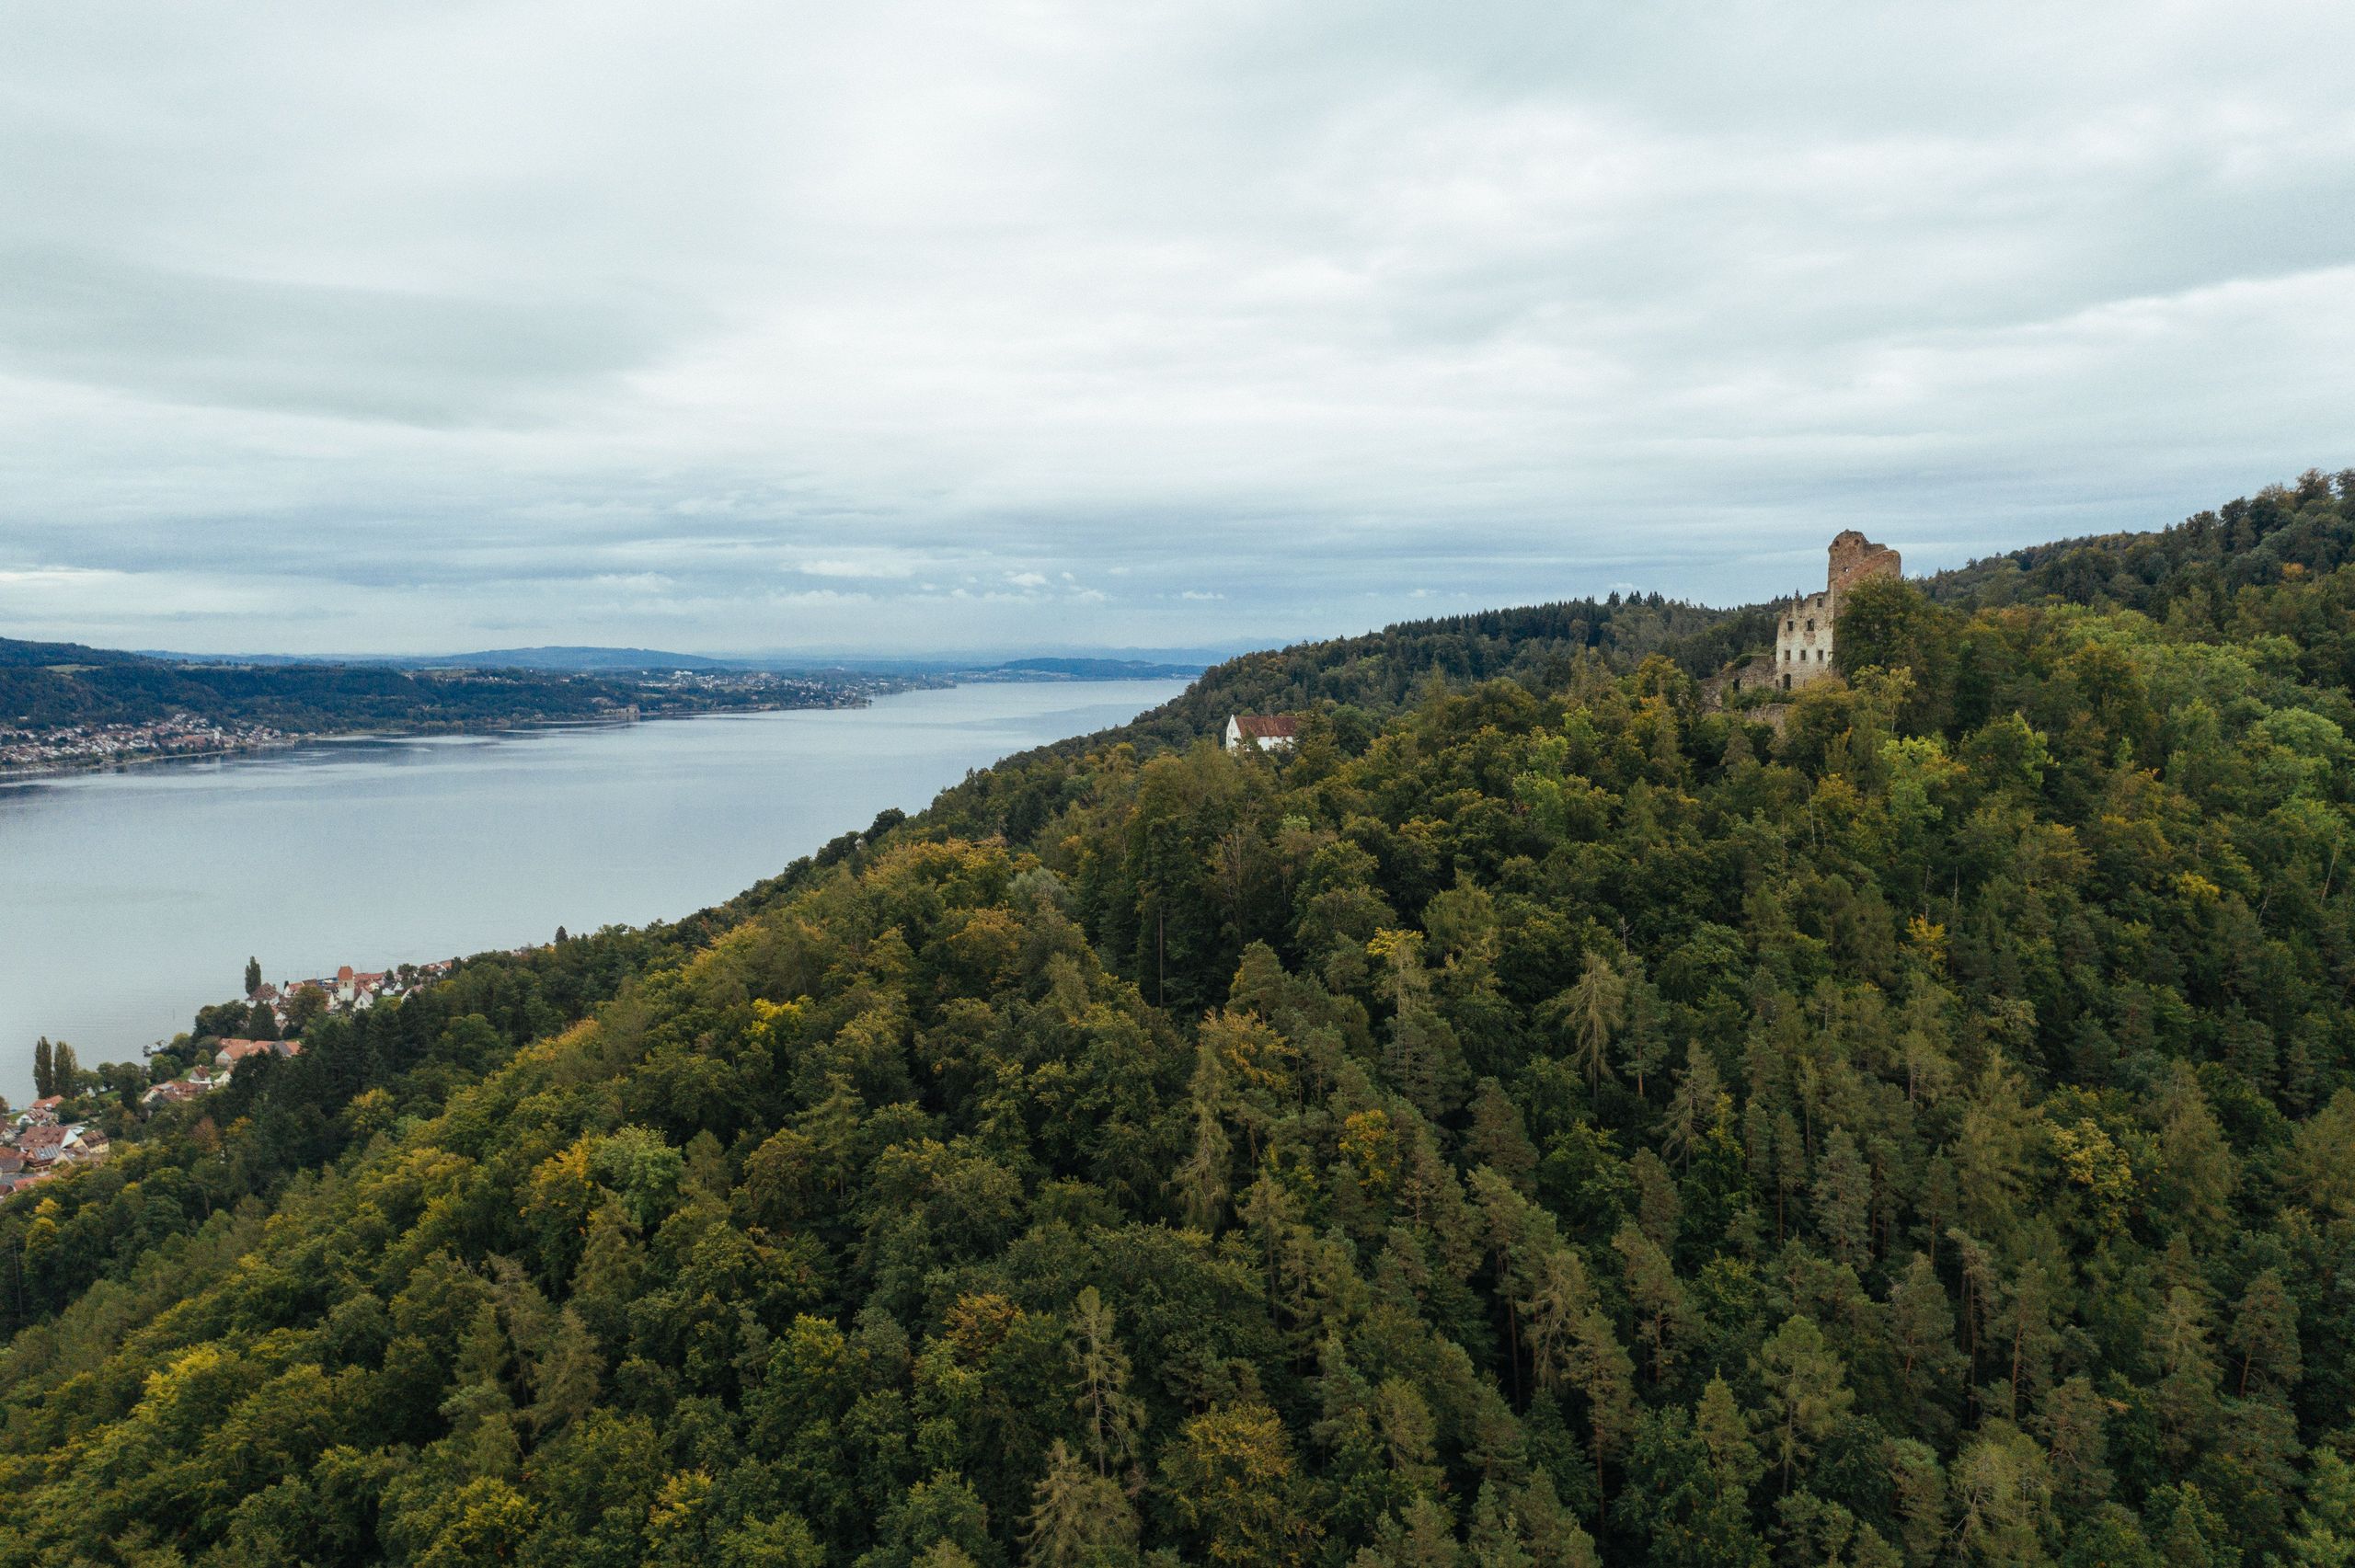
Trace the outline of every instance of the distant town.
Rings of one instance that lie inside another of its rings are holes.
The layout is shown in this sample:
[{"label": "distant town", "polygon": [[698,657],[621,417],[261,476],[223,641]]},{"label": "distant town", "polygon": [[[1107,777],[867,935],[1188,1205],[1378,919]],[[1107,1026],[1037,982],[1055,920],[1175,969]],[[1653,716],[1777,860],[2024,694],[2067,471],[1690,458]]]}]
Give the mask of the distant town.
[{"label": "distant town", "polygon": [[171,759],[232,755],[336,736],[485,731],[554,724],[603,724],[703,714],[867,706],[873,697],[911,689],[982,682],[1056,682],[1191,677],[1200,665],[1104,658],[1038,658],[970,665],[943,660],[887,661],[871,667],[790,670],[636,649],[561,648],[519,649],[432,660],[324,662],[266,656],[213,660],[0,638],[0,778]]},{"label": "distant town", "polygon": [[223,755],[284,745],[295,738],[271,725],[213,722],[188,713],[176,713],[162,719],[141,723],[79,725],[43,730],[0,727],[0,772],[38,771],[111,764],[166,757]]},{"label": "distant town", "polygon": [[[586,692],[566,687],[566,678],[534,675],[510,682],[488,677],[397,676],[378,672],[441,698],[465,688],[489,688],[505,696],[522,687],[523,702],[451,706],[316,704],[262,717],[180,707],[155,716],[64,719],[47,723],[36,708],[0,722],[0,776],[111,766],[174,758],[228,756],[339,735],[431,733],[571,723],[627,723],[649,717],[709,713],[864,707],[873,696],[933,681],[902,676],[813,677],[731,670],[649,671],[626,679],[603,678]],[[569,682],[572,688],[592,685],[582,677]]]}]

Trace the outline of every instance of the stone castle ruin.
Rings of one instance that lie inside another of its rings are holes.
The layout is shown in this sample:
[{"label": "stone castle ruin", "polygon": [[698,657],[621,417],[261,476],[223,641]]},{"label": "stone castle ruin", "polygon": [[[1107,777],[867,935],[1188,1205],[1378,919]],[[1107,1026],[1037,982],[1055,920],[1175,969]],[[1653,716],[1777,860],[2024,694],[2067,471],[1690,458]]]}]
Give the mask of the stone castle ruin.
[{"label": "stone castle ruin", "polygon": [[1826,586],[1821,592],[1797,594],[1778,609],[1775,647],[1770,661],[1752,660],[1736,674],[1731,683],[1737,689],[1770,688],[1785,692],[1797,690],[1832,672],[1835,627],[1842,595],[1854,585],[1871,578],[1901,575],[1901,560],[1897,550],[1869,541],[1860,532],[1851,530],[1840,533],[1831,542]]}]

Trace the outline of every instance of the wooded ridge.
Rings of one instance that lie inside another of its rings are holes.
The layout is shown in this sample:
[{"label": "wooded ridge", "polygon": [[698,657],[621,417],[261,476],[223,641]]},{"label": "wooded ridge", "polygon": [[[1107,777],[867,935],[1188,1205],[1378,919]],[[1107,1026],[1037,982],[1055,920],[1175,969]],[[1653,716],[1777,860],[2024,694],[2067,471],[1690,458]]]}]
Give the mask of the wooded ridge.
[{"label": "wooded ridge", "polygon": [[[1833,680],[1797,694],[1779,730],[1702,702],[1697,680],[1769,638],[1763,618],[1639,599],[1467,617],[1229,661],[1137,726],[1009,760],[694,919],[474,960],[409,998],[315,1025],[299,1058],[258,1060],[99,1168],[56,1180],[1,1210],[0,1562],[858,1565],[1219,1563],[1475,1568],[1584,1564],[2343,1564],[2355,1539],[2355,905],[2349,893],[2355,761],[2355,475],[2310,475],[2160,533],[2090,540],[1845,596]],[[1226,754],[1209,738],[1232,711],[1300,714],[1289,755]]]}]

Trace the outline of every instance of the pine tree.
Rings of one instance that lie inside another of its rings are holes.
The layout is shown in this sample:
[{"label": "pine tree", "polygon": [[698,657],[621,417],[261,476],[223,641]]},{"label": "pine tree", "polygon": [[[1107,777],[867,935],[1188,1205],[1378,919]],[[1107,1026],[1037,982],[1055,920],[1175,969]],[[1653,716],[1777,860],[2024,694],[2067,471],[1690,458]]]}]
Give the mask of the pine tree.
[{"label": "pine tree", "polygon": [[1046,1470],[1033,1489],[1032,1509],[1025,1520],[1025,1563],[1030,1568],[1070,1568],[1117,1562],[1132,1553],[1141,1524],[1122,1488],[1100,1473],[1091,1472],[1060,1437],[1048,1449]]},{"label": "pine tree", "polygon": [[1603,1459],[1622,1453],[1633,1434],[1637,1411],[1634,1392],[1632,1362],[1606,1315],[1599,1306],[1591,1306],[1579,1315],[1570,1326],[1569,1376],[1586,1396],[1595,1457],[1598,1490],[1602,1485]]},{"label": "pine tree", "polygon": [[1956,1320],[1949,1296],[1927,1255],[1916,1251],[1903,1274],[1890,1285],[1889,1296],[1890,1337],[1900,1357],[1899,1376],[1910,1393],[1913,1410],[1924,1413],[1937,1408],[1937,1394],[1948,1382],[1959,1382],[1965,1360],[1954,1344]]},{"label": "pine tree", "polygon": [[55,1079],[52,1044],[46,1036],[38,1037],[34,1053],[33,1076],[37,1097],[46,1098],[53,1093]]},{"label": "pine tree", "polygon": [[1694,1153],[1717,1119],[1724,1091],[1721,1078],[1713,1058],[1697,1039],[1688,1044],[1685,1068],[1678,1077],[1661,1124],[1660,1143],[1662,1151],[1688,1169]]},{"label": "pine tree", "polygon": [[1372,946],[1391,966],[1394,1013],[1383,1058],[1384,1073],[1391,1084],[1429,1118],[1438,1123],[1450,1116],[1465,1103],[1469,1075],[1455,1032],[1430,1001],[1429,977],[1421,960],[1422,933],[1387,931],[1379,933]]},{"label": "pine tree", "polygon": [[1708,1454],[1712,1475],[1721,1496],[1743,1497],[1763,1472],[1763,1461],[1757,1449],[1750,1420],[1722,1376],[1712,1376],[1694,1409],[1694,1430]]},{"label": "pine tree", "polygon": [[80,1093],[81,1072],[74,1047],[61,1040],[52,1047],[52,1082],[51,1093],[70,1097]]},{"label": "pine tree", "polygon": [[2162,1308],[2145,1329],[2146,1353],[2163,1374],[2153,1400],[2160,1422],[2159,1445],[2163,1455],[2180,1463],[2201,1444],[2218,1409],[2218,1370],[2210,1343],[2207,1307],[2190,1288],[2178,1285],[2170,1290]]},{"label": "pine tree", "polygon": [[1752,1365],[1765,1389],[1773,1423],[1773,1444],[1786,1490],[1789,1489],[1797,1462],[1811,1454],[1853,1404],[1854,1394],[1845,1385],[1844,1366],[1812,1319],[1795,1314],[1763,1345]]},{"label": "pine tree", "polygon": [[2303,1503],[2296,1517],[2296,1532],[2289,1539],[2287,1562],[2296,1568],[2349,1568],[2355,1563],[2355,1469],[2335,1450],[2327,1447],[2315,1449]]},{"label": "pine tree", "polygon": [[1471,1568],[1535,1568],[1519,1517],[1492,1479],[1483,1480],[1475,1502],[1466,1542]]},{"label": "pine tree", "polygon": [[1073,1361],[1081,1387],[1074,1402],[1085,1427],[1089,1456],[1099,1476],[1126,1462],[1132,1453],[1135,1435],[1143,1421],[1143,1405],[1128,1391],[1131,1362],[1114,1336],[1114,1315],[1092,1285],[1079,1291],[1072,1311]]},{"label": "pine tree", "polygon": [[1812,1192],[1817,1226],[1832,1258],[1862,1273],[1871,1263],[1870,1227],[1873,1178],[1846,1127],[1833,1127],[1825,1139]]},{"label": "pine tree", "polygon": [[2226,1344],[2240,1357],[2236,1392],[2246,1399],[2253,1389],[2287,1392],[2299,1379],[2303,1368],[2296,1302],[2289,1296],[2278,1269],[2266,1269],[2251,1279],[2234,1313]]},{"label": "pine tree", "polygon": [[1223,1215],[1230,1193],[1228,1173],[1232,1163],[1232,1145],[1216,1107],[1197,1098],[1193,1106],[1194,1134],[1192,1149],[1172,1175],[1185,1223],[1200,1230],[1214,1230]]},{"label": "pine tree", "polygon": [[1634,1221],[1627,1221],[1616,1232],[1612,1244],[1623,1261],[1627,1295],[1636,1310],[1637,1339],[1648,1352],[1653,1383],[1663,1383],[1676,1357],[1678,1344],[1684,1331],[1685,1294],[1669,1257]]},{"label": "pine tree", "polygon": [[249,956],[246,963],[244,972],[244,994],[250,999],[260,990],[262,983],[262,971],[257,957]]},{"label": "pine tree", "polygon": [[2086,1508],[2108,1497],[2114,1482],[2113,1474],[2103,1462],[2105,1448],[2104,1430],[2109,1405],[2088,1379],[2080,1374],[2059,1384],[2044,1399],[2037,1425],[2043,1439],[2056,1494],[2066,1507]]},{"label": "pine tree", "polygon": [[1664,1252],[1673,1253],[1679,1240],[1683,1204],[1673,1175],[1657,1154],[1648,1148],[1638,1150],[1627,1165],[1636,1188],[1636,1221],[1646,1236]]},{"label": "pine tree", "polygon": [[1472,1126],[1465,1138],[1465,1152],[1471,1165],[1493,1167],[1524,1195],[1534,1190],[1531,1182],[1540,1159],[1527,1134],[1521,1111],[1496,1078],[1480,1079],[1471,1104]]},{"label": "pine tree", "polygon": [[1648,1097],[1648,1082],[1658,1075],[1668,1060],[1671,1047],[1660,994],[1649,981],[1641,959],[1629,954],[1625,962],[1626,976],[1624,1012],[1625,1026],[1618,1038],[1618,1053],[1625,1073],[1633,1078],[1638,1098]]},{"label": "pine tree", "polygon": [[533,1369],[534,1402],[529,1415],[534,1431],[543,1438],[585,1417],[597,1406],[604,1364],[592,1336],[580,1315],[569,1305],[561,1310],[551,1344]]},{"label": "pine tree", "polygon": [[1591,1089],[1598,1088],[1603,1078],[1613,1076],[1609,1047],[1626,1015],[1627,982],[1601,953],[1588,953],[1579,981],[1557,996],[1550,1008],[1559,1019],[1569,1044],[1571,1060],[1583,1069]]},{"label": "pine tree", "polygon": [[1463,1553],[1455,1539],[1452,1516],[1427,1494],[1419,1494],[1405,1508],[1386,1521],[1373,1551],[1389,1568],[1460,1568]]},{"label": "pine tree", "polygon": [[1582,1261],[1573,1250],[1556,1242],[1534,1257],[1522,1255],[1510,1241],[1499,1238],[1507,1274],[1514,1281],[1525,1281],[1516,1304],[1525,1330],[1527,1348],[1536,1383],[1541,1390],[1551,1390],[1567,1378],[1570,1362],[1574,1323],[1592,1306],[1593,1293]]}]

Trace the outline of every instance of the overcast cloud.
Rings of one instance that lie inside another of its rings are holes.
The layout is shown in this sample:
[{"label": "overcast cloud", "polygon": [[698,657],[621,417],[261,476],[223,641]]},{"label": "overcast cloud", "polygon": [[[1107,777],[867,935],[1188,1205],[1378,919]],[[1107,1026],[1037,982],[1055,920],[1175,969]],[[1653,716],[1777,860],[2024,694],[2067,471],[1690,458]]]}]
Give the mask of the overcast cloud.
[{"label": "overcast cloud", "polygon": [[2355,17],[2344,4],[1908,6],[1057,4],[141,4],[0,2],[0,631],[119,645],[216,650],[431,650],[562,640],[726,650],[1196,645],[1356,629],[1400,617],[1640,585],[1722,603],[1819,580],[1828,534],[1859,525],[1925,568],[2068,532],[2157,524],[2306,467],[2355,463],[2355,104],[2342,87]]}]

